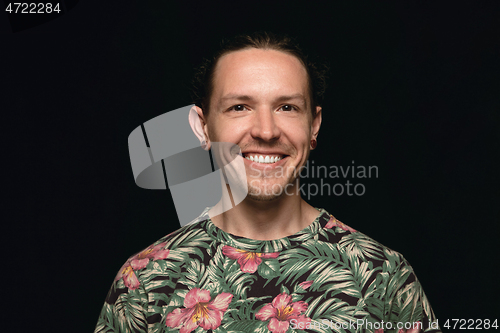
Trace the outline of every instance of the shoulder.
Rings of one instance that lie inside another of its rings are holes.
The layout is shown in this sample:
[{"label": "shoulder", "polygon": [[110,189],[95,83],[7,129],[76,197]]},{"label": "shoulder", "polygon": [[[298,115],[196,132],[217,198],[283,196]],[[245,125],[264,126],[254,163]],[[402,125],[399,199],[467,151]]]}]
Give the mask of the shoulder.
[{"label": "shoulder", "polygon": [[331,215],[330,221],[323,227],[326,233],[327,241],[333,245],[338,254],[334,254],[343,265],[351,272],[354,277],[359,277],[368,285],[372,283],[377,286],[377,290],[385,299],[386,295],[390,300],[394,297],[413,297],[421,294],[421,287],[412,267],[402,254],[380,243],[372,238],[340,221]]},{"label": "shoulder", "polygon": [[343,253],[348,257],[359,262],[372,262],[372,266],[379,266],[383,267],[383,271],[392,273],[404,267],[412,268],[402,254],[393,250],[354,228],[339,220],[330,214],[330,219],[323,228],[329,233],[331,242],[332,234],[337,246],[338,250]]},{"label": "shoulder", "polygon": [[119,270],[114,282],[118,285],[123,285],[130,290],[134,290],[142,287],[145,279],[149,280],[154,275],[159,275],[168,276],[172,266],[180,267],[183,263],[188,262],[190,255],[199,253],[199,248],[206,247],[210,240],[202,225],[205,221],[199,221],[185,226],[161,238],[144,249],[129,257]]}]

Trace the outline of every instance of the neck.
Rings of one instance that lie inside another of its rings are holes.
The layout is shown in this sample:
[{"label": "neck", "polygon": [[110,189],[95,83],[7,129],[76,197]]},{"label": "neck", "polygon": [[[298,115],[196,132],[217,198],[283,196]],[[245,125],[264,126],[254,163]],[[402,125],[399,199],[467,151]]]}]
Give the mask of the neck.
[{"label": "neck", "polygon": [[227,184],[227,195],[223,195],[218,204],[211,209],[209,215],[215,225],[226,232],[234,235],[257,240],[270,240],[277,239],[292,235],[305,228],[313,222],[320,213],[301,198],[298,190],[299,180],[297,179],[294,186],[289,188],[288,193],[293,193],[292,195],[284,194],[270,201],[265,201],[255,200],[250,195],[234,207],[233,203],[231,191]]}]

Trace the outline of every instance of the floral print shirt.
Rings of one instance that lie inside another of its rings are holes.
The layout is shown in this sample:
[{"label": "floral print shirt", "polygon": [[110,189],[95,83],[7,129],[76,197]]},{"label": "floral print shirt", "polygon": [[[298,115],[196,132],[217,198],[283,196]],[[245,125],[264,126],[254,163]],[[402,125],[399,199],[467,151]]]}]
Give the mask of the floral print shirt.
[{"label": "floral print shirt", "polygon": [[294,235],[271,241],[253,240],[232,235],[216,227],[209,218],[208,207],[197,220],[164,237],[141,252],[129,258],[119,271],[104,303],[95,332],[177,332],[181,333],[200,332],[226,333],[247,332],[270,332],[274,333],[297,332],[440,332],[436,319],[421,286],[408,262],[402,256],[341,222],[324,210],[319,208],[319,215],[311,225]]}]

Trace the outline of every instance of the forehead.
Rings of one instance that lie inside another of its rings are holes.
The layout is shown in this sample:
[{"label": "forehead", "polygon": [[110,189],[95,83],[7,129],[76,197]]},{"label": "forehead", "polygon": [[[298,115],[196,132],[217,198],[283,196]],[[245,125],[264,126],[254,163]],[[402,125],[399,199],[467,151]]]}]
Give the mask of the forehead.
[{"label": "forehead", "polygon": [[214,83],[212,97],[213,102],[218,103],[223,98],[229,95],[242,95],[261,100],[276,98],[281,96],[301,94],[308,100],[308,79],[305,67],[297,57],[284,52],[273,50],[265,50],[252,48],[229,53],[220,58],[215,69],[214,76]]}]

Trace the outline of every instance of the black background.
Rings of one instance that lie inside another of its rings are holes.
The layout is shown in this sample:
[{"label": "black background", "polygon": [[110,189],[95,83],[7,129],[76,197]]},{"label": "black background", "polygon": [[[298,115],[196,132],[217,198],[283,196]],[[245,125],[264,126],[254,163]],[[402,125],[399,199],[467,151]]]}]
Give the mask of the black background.
[{"label": "black background", "polygon": [[295,35],[305,49],[313,49],[331,64],[331,77],[323,110],[323,122],[316,149],[310,157],[319,166],[377,165],[379,178],[350,180],[366,185],[364,196],[314,196],[309,201],[312,205],[325,208],[344,222],[404,255],[415,269],[442,327],[446,319],[496,319],[500,313],[498,284],[500,203],[499,158],[500,131],[500,64],[500,1],[420,3],[338,2],[324,6],[310,2],[245,2],[222,5],[213,2],[121,1],[82,1],[64,15],[44,24],[13,33],[5,12],[0,13],[3,151],[4,198],[2,288],[4,305],[12,311],[4,322],[11,331],[92,332],[108,289],[121,265],[130,256],[179,227],[170,192],[145,190],[135,186],[128,154],[127,138],[131,131],[144,122],[167,111],[191,104],[186,86],[194,67],[223,36],[263,29]]}]

